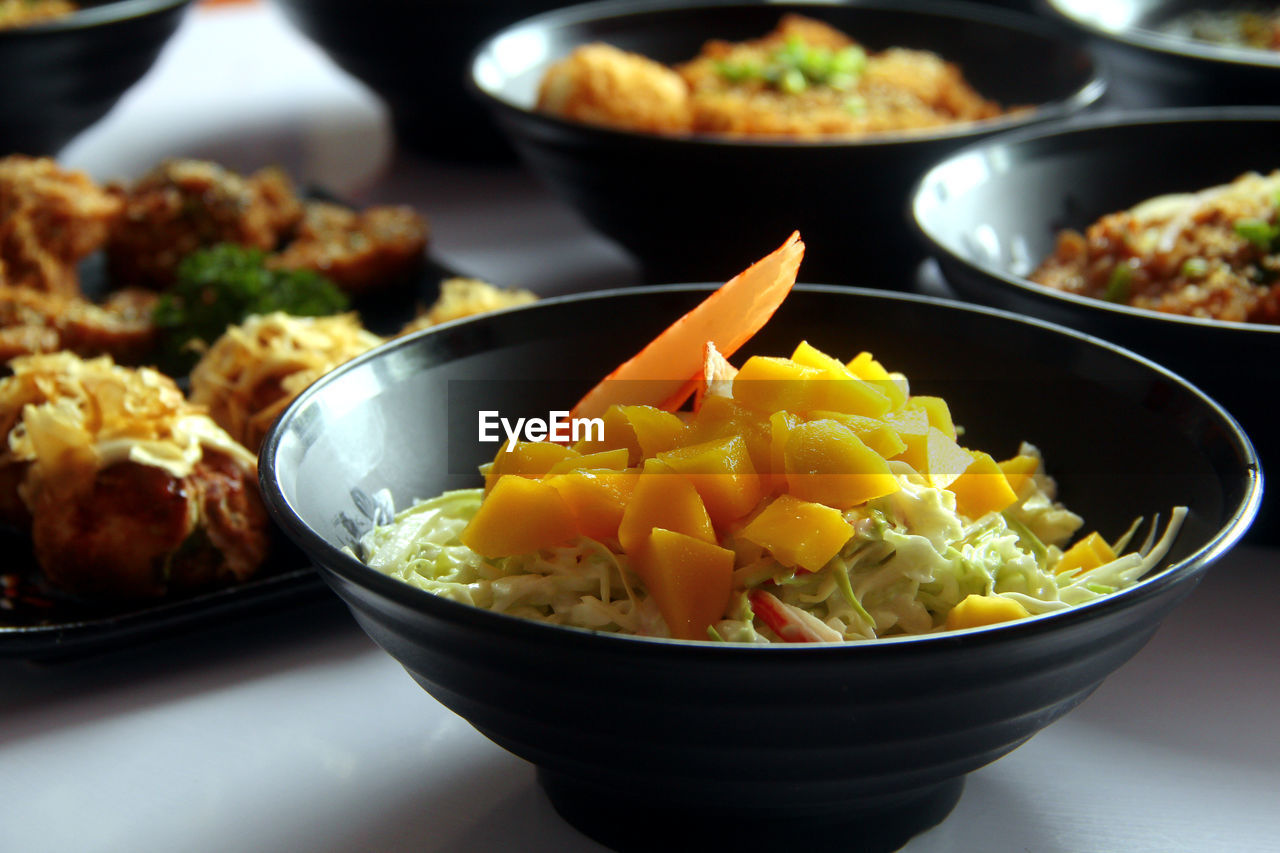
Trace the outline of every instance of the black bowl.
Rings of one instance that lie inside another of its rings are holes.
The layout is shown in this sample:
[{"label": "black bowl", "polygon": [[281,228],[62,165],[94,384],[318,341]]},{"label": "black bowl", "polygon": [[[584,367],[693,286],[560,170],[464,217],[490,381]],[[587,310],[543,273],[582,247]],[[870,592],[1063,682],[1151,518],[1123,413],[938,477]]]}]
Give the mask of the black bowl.
[{"label": "black bowl", "polygon": [[[1280,384],[1267,370],[1253,371],[1280,358],[1280,326],[1224,322],[1165,314],[1060,292],[1024,278],[1054,249],[1058,230],[1069,227],[1081,230],[1105,213],[1126,209],[1147,198],[1170,192],[1192,191],[1227,182],[1249,170],[1268,172],[1280,166],[1280,109],[1260,107],[1154,111],[1031,129],[969,148],[940,163],[922,179],[912,204],[916,221],[949,284],[965,298],[1047,319],[1111,340],[1160,362],[1202,387],[1236,416],[1255,440],[1265,469],[1280,470],[1280,444],[1273,440],[1272,403]],[[1274,522],[1280,509],[1269,500],[1252,535],[1274,541],[1280,533]]]},{"label": "black bowl", "polygon": [[[810,280],[867,284],[875,274],[890,288],[920,255],[904,216],[911,186],[930,164],[968,141],[1039,120],[1066,115],[1093,103],[1104,89],[1089,54],[1054,28],[1029,16],[971,5],[889,0],[856,4],[610,2],[581,6],[542,15],[504,30],[480,46],[472,67],[473,84],[525,160],[543,180],[582,213],[590,224],[637,256],[649,281],[713,280],[748,256],[761,256],[777,244],[777,235],[799,228],[812,247],[805,264]],[[886,134],[850,140],[801,141],[733,139],[711,135],[667,136],[595,127],[542,114],[533,109],[537,84],[549,64],[583,43],[602,40],[666,63],[692,58],[708,38],[742,39],[763,35],[788,10],[823,19],[877,51],[894,45],[930,49],[957,63],[977,90],[1003,104],[1037,105],[1032,111],[995,120],[912,134]]]},{"label": "black bowl", "polygon": [[148,70],[179,23],[191,0],[92,0],[70,16],[18,28],[0,30],[0,146],[0,154],[53,155],[79,133],[97,122]]},{"label": "black bowl", "polygon": [[620,849],[786,849],[836,839],[864,850],[892,848],[944,817],[955,803],[965,774],[1007,753],[1073,707],[1145,643],[1160,622],[1246,529],[1259,501],[1261,482],[1250,443],[1227,414],[1180,378],[1109,344],[1013,315],[926,298],[831,286],[799,288],[750,347],[756,352],[787,352],[802,337],[834,353],[868,349],[911,375],[915,392],[945,394],[974,445],[1011,454],[1023,438],[1039,443],[1067,502],[1113,537],[1137,517],[1184,502],[1191,512],[1165,570],[1118,594],[1080,607],[990,629],[852,644],[757,646],[642,639],[555,626],[489,612],[434,596],[369,568],[343,550],[364,527],[417,498],[480,482],[474,466],[494,452],[476,441],[476,409],[501,406],[505,417],[559,409],[706,294],[706,285],[635,289],[567,297],[451,325],[388,344],[320,379],[284,413],[263,446],[260,467],[265,498],[273,516],[314,561],[365,630],[431,694],[501,746],[534,763],[556,809],[584,832]]},{"label": "black bowl", "polygon": [[422,153],[455,159],[496,160],[514,157],[489,115],[467,92],[465,83],[469,56],[481,39],[520,18],[564,5],[564,0],[364,0],[356,6],[349,0],[276,0],[289,20],[342,68],[377,93],[387,104],[398,140],[407,147]]},{"label": "black bowl", "polygon": [[1280,52],[1240,48],[1201,41],[1165,29],[1168,24],[1188,12],[1246,5],[1225,3],[1220,0],[1043,0],[1051,15],[1089,35],[1110,82],[1108,102],[1130,107],[1271,104],[1280,104]]}]

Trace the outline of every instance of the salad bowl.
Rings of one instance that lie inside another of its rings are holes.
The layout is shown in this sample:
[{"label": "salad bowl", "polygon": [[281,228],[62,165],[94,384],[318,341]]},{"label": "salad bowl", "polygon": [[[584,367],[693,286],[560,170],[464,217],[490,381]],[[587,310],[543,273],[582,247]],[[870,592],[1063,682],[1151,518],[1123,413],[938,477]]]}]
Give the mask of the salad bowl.
[{"label": "salad bowl", "polygon": [[1190,511],[1163,568],[1130,588],[1080,606],[994,627],[860,642],[761,645],[652,639],[569,628],[495,613],[435,596],[368,567],[355,557],[361,533],[417,499],[480,483],[476,468],[496,449],[477,435],[477,411],[496,407],[512,414],[561,409],[708,293],[707,285],[680,285],[569,296],[442,327],[385,345],[328,375],[304,393],[276,423],[261,452],[260,476],[269,511],[311,558],[366,632],[432,695],[496,743],[537,765],[539,782],[560,814],[586,834],[618,850],[722,848],[761,849],[856,840],[862,850],[892,849],[945,818],[960,796],[965,775],[1007,753],[1073,708],[1145,643],[1208,569],[1246,531],[1260,498],[1261,477],[1249,441],[1227,413],[1185,381],[1146,360],[1104,342],[1015,315],[933,299],[836,286],[800,286],[746,349],[758,353],[788,352],[801,337],[831,353],[867,349],[912,377],[913,392],[944,395],[975,445],[1011,453],[1022,439],[1038,444],[1067,504],[1111,537],[1137,518],[1184,504]]}]

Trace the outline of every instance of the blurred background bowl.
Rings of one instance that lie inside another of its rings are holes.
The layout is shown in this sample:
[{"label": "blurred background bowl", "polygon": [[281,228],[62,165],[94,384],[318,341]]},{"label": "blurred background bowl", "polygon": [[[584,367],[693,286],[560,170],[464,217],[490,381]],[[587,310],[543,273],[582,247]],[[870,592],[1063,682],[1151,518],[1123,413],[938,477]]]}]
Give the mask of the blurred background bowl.
[{"label": "blurred background bowl", "polygon": [[434,596],[367,567],[344,551],[369,524],[417,498],[480,483],[476,469],[495,449],[476,440],[477,409],[499,407],[506,418],[560,409],[706,295],[708,285],[632,289],[562,298],[443,327],[381,347],[319,380],[283,415],[264,444],[260,467],[264,496],[274,517],[312,559],[361,624],[428,692],[495,742],[538,766],[540,782],[561,814],[581,830],[616,849],[795,849],[856,839],[858,850],[894,849],[951,811],[966,773],[998,758],[1074,707],[1151,637],[1160,622],[1247,528],[1262,489],[1249,443],[1228,416],[1182,380],[1113,346],[1020,317],[939,300],[835,286],[799,287],[749,347],[750,352],[787,353],[801,337],[834,354],[866,349],[911,377],[913,392],[945,395],[972,444],[1007,456],[1025,439],[1040,445],[1064,501],[1111,539],[1140,517],[1184,502],[1191,512],[1164,569],[1123,592],[1079,607],[989,629],[846,644],[751,646],[644,639],[565,628],[495,613]]},{"label": "blurred background bowl", "polygon": [[12,153],[35,155],[55,155],[71,139],[106,115],[119,98],[147,72],[180,22],[191,0],[90,0],[69,16],[0,31],[0,156]]},{"label": "blurred background bowl", "polygon": [[469,56],[482,39],[521,18],[568,4],[563,0],[363,0],[357,7],[349,0],[276,0],[289,20],[342,68],[374,91],[388,106],[398,141],[413,150],[430,155],[469,160],[511,159],[512,153],[486,111],[476,103],[466,89]]},{"label": "blurred background bowl", "polygon": [[[1272,411],[1280,380],[1265,367],[1280,358],[1280,326],[1216,321],[1150,311],[1071,294],[1035,284],[1026,278],[1055,248],[1058,231],[1069,227],[1081,231],[1105,214],[1130,208],[1145,199],[1172,192],[1195,191],[1231,181],[1248,170],[1267,173],[1280,166],[1280,109],[1261,107],[1146,111],[1038,127],[976,145],[940,163],[922,179],[913,202],[914,217],[947,283],[965,298],[1061,323],[1131,348],[1186,376],[1229,409],[1254,439],[1265,470],[1280,472],[1280,451]],[[1275,542],[1280,509],[1268,500],[1253,536]]]},{"label": "blurred background bowl", "polygon": [[[894,3],[698,3],[610,2],[576,7],[542,15],[504,30],[480,46],[471,70],[474,86],[531,169],[583,215],[589,224],[636,256],[650,281],[712,280],[747,257],[762,256],[798,227],[807,239],[806,275],[812,280],[901,288],[920,253],[907,224],[906,210],[911,186],[929,165],[968,141],[1025,124],[1073,113],[1096,101],[1104,87],[1089,53],[1051,24],[1002,9],[914,0]],[[549,65],[583,44],[601,40],[668,64],[694,57],[708,38],[742,39],[763,36],[789,11],[830,22],[873,52],[896,45],[932,50],[958,65],[976,90],[1004,105],[1034,105],[1034,109],[994,120],[911,134],[884,134],[844,140],[803,141],[728,138],[711,135],[667,136],[590,126],[534,111],[537,85]]]},{"label": "blurred background bowl", "polygon": [[1280,52],[1229,46],[1194,39],[1180,31],[1167,28],[1190,12],[1226,13],[1233,9],[1262,9],[1266,4],[1197,0],[1043,0],[1050,15],[1088,35],[1110,82],[1108,102],[1123,107],[1271,104],[1280,104]]}]

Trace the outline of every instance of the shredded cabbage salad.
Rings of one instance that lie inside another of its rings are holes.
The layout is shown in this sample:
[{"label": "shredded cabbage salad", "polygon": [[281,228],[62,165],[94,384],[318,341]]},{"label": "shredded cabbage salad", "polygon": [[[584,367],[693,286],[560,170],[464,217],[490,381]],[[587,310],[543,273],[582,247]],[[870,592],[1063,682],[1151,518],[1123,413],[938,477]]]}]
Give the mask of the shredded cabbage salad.
[{"label": "shredded cabbage salad", "polygon": [[[1056,484],[1041,465],[1022,485],[1013,506],[970,520],[957,513],[954,494],[932,486],[909,466],[893,461],[891,468],[902,488],[843,512],[856,534],[818,572],[784,566],[757,545],[727,532],[721,544],[735,553],[733,591],[725,617],[708,628],[708,640],[763,644],[784,640],[757,610],[750,593],[767,586],[786,621],[801,627],[810,640],[838,642],[947,631],[947,614],[969,595],[994,596],[1016,603],[1032,616],[1096,600],[1135,583],[1164,559],[1187,512],[1176,506],[1162,532],[1158,515],[1148,526],[1143,542],[1128,550],[1143,525],[1140,518],[1110,547],[1120,556],[1093,569],[1054,572],[1066,545],[1083,520],[1056,501]],[[661,613],[627,563],[627,556],[604,542],[582,537],[573,544],[500,559],[485,559],[464,546],[458,537],[481,505],[483,493],[479,488],[447,492],[400,512],[390,524],[372,529],[360,540],[358,556],[375,569],[445,598],[494,611],[567,626],[653,637],[671,636]],[[1040,458],[1038,448],[1024,443],[1019,453]]]}]

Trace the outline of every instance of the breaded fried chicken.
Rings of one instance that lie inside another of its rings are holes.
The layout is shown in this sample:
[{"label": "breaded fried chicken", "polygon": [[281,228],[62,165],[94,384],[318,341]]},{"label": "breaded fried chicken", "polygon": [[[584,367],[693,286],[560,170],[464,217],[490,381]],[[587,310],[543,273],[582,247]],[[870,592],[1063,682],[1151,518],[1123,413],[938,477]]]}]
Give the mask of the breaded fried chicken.
[{"label": "breaded fried chicken", "polygon": [[44,292],[29,288],[0,285],[0,363],[22,355],[68,350],[85,357],[107,354],[119,363],[134,364],[144,360],[154,347],[157,336],[151,313],[157,298],[154,292],[135,288],[113,292],[100,305],[78,296]]}]

